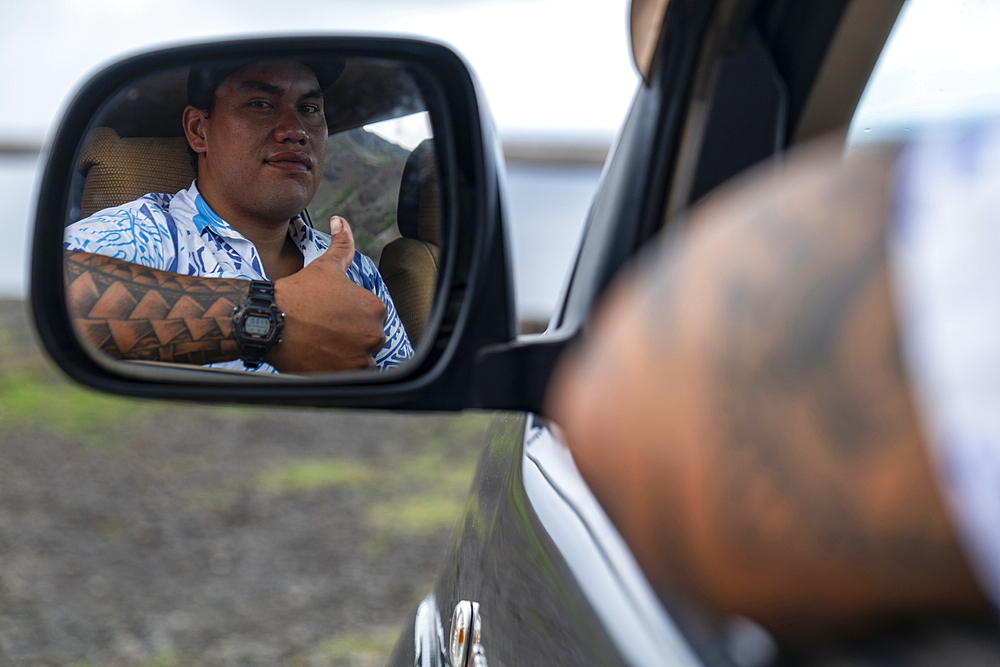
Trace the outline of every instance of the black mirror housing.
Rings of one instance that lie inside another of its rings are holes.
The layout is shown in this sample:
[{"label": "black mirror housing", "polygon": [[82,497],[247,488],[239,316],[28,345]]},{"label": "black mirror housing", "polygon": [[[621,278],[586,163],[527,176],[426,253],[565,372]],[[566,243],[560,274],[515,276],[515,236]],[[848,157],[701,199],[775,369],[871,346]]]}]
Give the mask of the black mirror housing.
[{"label": "black mirror housing", "polygon": [[[134,56],[107,67],[84,84],[68,106],[49,149],[39,192],[31,257],[31,308],[44,348],[72,379],[99,390],[139,397],[233,403],[408,409],[458,410],[470,407],[491,407],[478,389],[483,379],[476,374],[477,359],[482,349],[511,342],[516,333],[511,277],[503,230],[501,179],[502,161],[491,119],[468,67],[458,55],[443,45],[411,39],[368,37],[306,36],[250,39],[174,47]],[[249,378],[240,382],[198,369],[135,364],[99,358],[76,334],[67,304],[63,263],[63,233],[75,199],[73,177],[83,141],[104,104],[130,83],[150,74],[204,60],[326,58],[401,62],[423,91],[432,125],[440,186],[442,238],[436,298],[427,317],[426,333],[411,364],[390,373],[344,373],[338,376]]]}]

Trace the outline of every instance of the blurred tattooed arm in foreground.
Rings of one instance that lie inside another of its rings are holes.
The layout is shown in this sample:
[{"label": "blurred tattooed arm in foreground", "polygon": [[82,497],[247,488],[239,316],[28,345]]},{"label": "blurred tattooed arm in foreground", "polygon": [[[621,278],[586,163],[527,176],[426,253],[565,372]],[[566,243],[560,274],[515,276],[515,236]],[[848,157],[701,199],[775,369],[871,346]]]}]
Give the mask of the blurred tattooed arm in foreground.
[{"label": "blurred tattooed arm in foreground", "polygon": [[550,412],[561,426],[581,472],[621,531],[653,585],[661,591],[680,590],[721,611],[747,615],[785,636],[807,635],[825,629],[857,629],[872,621],[916,614],[979,613],[986,605],[963,555],[933,474],[931,460],[902,358],[884,235],[892,213],[895,148],[869,149],[844,159],[842,146],[830,142],[729,185],[693,212],[675,242],[653,250],[610,291],[589,340],[561,366],[550,395]]}]

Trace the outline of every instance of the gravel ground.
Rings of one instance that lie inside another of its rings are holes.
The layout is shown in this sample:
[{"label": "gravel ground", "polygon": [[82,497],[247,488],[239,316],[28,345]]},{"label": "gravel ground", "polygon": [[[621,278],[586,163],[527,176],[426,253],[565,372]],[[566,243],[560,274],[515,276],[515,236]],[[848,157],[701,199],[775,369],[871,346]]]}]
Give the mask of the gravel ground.
[{"label": "gravel ground", "polygon": [[0,665],[93,667],[144,667],[266,665],[310,666],[382,664],[406,618],[434,582],[453,526],[461,510],[489,418],[486,414],[428,415],[192,406],[104,396],[71,386],[44,360],[33,343],[21,302],[0,302]]}]

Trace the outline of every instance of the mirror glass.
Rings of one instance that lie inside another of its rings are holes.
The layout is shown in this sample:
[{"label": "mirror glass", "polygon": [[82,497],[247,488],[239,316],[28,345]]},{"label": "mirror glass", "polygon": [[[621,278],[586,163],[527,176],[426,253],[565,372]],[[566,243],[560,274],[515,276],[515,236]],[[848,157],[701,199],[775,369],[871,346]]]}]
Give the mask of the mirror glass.
[{"label": "mirror glass", "polygon": [[294,56],[203,61],[150,73],[120,88],[93,118],[78,151],[64,234],[66,300],[78,335],[96,355],[137,364],[209,369],[241,378],[366,370],[374,374],[405,367],[425,340],[437,285],[441,232],[440,192],[431,109],[412,64],[369,58]]}]

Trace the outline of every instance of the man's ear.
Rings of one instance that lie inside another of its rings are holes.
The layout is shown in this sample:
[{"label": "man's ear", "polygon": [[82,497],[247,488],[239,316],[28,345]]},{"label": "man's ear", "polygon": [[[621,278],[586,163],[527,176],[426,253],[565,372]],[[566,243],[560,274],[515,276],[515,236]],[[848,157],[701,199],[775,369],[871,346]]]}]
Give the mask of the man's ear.
[{"label": "man's ear", "polygon": [[206,142],[206,122],[208,119],[208,114],[204,111],[189,105],[184,110],[182,116],[182,123],[186,138],[191,149],[196,153],[203,153],[207,151]]}]

